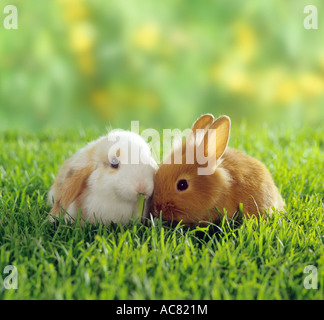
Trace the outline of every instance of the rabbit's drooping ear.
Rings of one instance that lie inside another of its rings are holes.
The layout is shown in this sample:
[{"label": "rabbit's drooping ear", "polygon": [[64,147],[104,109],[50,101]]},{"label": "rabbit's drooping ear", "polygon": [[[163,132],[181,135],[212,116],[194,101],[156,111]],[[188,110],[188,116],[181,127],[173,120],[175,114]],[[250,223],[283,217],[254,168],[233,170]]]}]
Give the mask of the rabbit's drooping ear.
[{"label": "rabbit's drooping ear", "polygon": [[87,183],[87,180],[92,172],[92,165],[90,164],[85,167],[76,169],[72,167],[68,170],[62,184],[59,188],[55,201],[54,205],[50,213],[53,216],[57,216],[58,218],[61,208],[67,210],[70,204],[72,204],[81,194],[86,187]]},{"label": "rabbit's drooping ear", "polygon": [[[230,132],[230,118],[226,116],[221,116],[212,123],[208,128],[205,134],[203,141],[201,141],[200,145],[197,145],[197,159],[198,163],[203,164],[207,161],[208,163],[208,171],[204,174],[209,174],[216,169],[216,161],[222,156],[226,149],[228,143]],[[205,170],[201,170],[202,172]]]}]

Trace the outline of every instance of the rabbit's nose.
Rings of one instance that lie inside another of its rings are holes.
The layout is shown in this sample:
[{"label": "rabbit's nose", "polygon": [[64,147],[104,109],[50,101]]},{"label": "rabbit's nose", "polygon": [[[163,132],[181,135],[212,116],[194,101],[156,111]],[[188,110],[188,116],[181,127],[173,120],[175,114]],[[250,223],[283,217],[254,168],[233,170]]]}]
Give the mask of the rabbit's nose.
[{"label": "rabbit's nose", "polygon": [[157,204],[155,205],[155,209],[157,210],[156,214],[158,214],[155,216],[160,216],[160,212],[162,211],[162,219],[165,220],[171,220],[174,218],[174,214],[173,214],[175,207],[173,202],[169,202],[168,200],[168,202],[161,204]]},{"label": "rabbit's nose", "polygon": [[146,196],[146,189],[145,185],[141,184],[139,184],[136,189],[136,191],[138,195],[141,194],[144,196]]}]

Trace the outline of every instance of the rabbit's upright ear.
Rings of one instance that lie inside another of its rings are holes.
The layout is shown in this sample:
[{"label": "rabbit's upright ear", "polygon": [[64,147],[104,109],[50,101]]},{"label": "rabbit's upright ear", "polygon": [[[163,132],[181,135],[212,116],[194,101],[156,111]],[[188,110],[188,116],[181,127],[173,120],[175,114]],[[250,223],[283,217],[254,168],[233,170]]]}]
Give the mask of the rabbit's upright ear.
[{"label": "rabbit's upright ear", "polygon": [[201,116],[193,123],[192,130],[195,135],[197,129],[205,129],[209,127],[213,122],[214,120],[214,116],[211,114],[205,114]]},{"label": "rabbit's upright ear", "polygon": [[221,116],[213,122],[213,124],[207,129],[216,129],[211,132],[211,136],[210,140],[206,132],[207,139],[205,139],[205,151],[208,150],[207,154],[215,154],[217,160],[222,156],[225,151],[228,144],[229,139],[230,135],[231,119],[227,116]]},{"label": "rabbit's upright ear", "polygon": [[[214,116],[211,114],[204,114],[197,119],[192,126],[191,133],[188,138],[189,141],[192,141],[198,144],[201,142],[204,136],[205,130],[212,124],[214,120]],[[198,131],[198,135],[196,130],[202,130],[200,132]]]},{"label": "rabbit's upright ear", "polygon": [[216,161],[222,156],[226,149],[228,142],[230,134],[230,128],[231,122],[229,117],[225,116],[222,116],[217,119],[210,125],[206,131],[204,138],[198,146],[197,144],[197,159],[198,163],[203,164],[207,161],[210,168],[214,168],[209,172],[211,172],[216,169]]},{"label": "rabbit's upright ear", "polygon": [[87,166],[80,168],[76,168],[70,167],[67,171],[65,176],[61,185],[57,186],[58,189],[54,205],[50,213],[53,216],[58,216],[62,207],[66,211],[71,203],[72,204],[81,194],[87,186],[87,181],[89,177],[93,170],[93,166],[90,162]]},{"label": "rabbit's upright ear", "polygon": [[230,130],[231,122],[229,117],[225,116],[221,116],[212,123],[209,127],[205,135],[204,142],[204,151],[205,155],[211,157],[216,156],[216,161],[222,156],[225,151],[228,144],[230,134]]}]

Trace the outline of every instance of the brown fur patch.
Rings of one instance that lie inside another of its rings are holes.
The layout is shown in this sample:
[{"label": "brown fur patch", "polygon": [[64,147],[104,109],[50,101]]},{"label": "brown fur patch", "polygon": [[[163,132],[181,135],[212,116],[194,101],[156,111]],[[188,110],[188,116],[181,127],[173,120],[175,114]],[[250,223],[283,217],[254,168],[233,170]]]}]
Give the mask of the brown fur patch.
[{"label": "brown fur patch", "polygon": [[69,171],[71,174],[69,178],[64,180],[60,188],[57,193],[55,203],[51,212],[52,215],[58,216],[61,207],[66,211],[71,203],[72,204],[83,192],[87,185],[87,180],[90,175],[92,171],[92,165],[90,164],[86,167],[81,169],[73,170],[73,174]]}]

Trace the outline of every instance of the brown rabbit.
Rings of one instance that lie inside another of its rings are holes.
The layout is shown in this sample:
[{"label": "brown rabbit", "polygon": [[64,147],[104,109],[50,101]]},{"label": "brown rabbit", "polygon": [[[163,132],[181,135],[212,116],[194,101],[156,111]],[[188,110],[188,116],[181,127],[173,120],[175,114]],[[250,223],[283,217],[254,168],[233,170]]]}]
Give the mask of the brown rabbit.
[{"label": "brown rabbit", "polygon": [[[230,117],[222,116],[215,120],[212,114],[204,114],[193,125],[191,133],[185,143],[174,149],[159,167],[154,179],[154,190],[151,202],[151,211],[155,216],[159,216],[161,211],[163,220],[182,221],[189,224],[205,221],[217,222],[220,218],[219,213],[222,215],[226,213],[229,218],[233,217],[239,208],[239,204],[243,203],[243,215],[247,217],[254,215],[266,216],[265,212],[270,215],[273,209],[283,210],[284,202],[269,172],[261,162],[237,150],[227,147],[230,133]],[[195,154],[193,161],[187,161],[189,145],[193,149]],[[181,164],[176,164],[175,157],[176,151],[182,158]],[[207,167],[211,168],[209,174],[201,174]],[[203,164],[202,157],[206,158],[208,163]],[[204,151],[199,153],[199,149]]]}]

